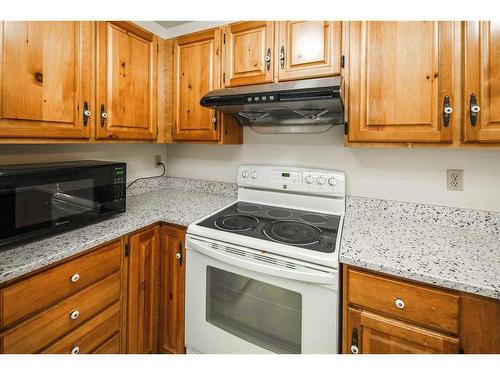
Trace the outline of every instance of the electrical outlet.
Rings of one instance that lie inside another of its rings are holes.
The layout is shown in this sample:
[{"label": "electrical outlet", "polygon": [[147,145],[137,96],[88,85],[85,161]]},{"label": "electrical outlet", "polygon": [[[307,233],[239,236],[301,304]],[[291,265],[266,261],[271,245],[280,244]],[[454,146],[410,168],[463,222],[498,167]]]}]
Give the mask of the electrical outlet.
[{"label": "electrical outlet", "polygon": [[153,166],[157,167],[161,165],[159,164],[162,163],[162,159],[161,155],[155,155],[155,165]]},{"label": "electrical outlet", "polygon": [[447,190],[452,191],[463,191],[463,170],[457,169],[448,169],[447,172]]}]

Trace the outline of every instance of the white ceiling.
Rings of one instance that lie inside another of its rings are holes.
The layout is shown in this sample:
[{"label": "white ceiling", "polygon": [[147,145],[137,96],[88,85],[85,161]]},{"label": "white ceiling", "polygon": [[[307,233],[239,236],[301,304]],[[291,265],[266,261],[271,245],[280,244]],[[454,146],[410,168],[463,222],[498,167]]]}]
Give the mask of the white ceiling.
[{"label": "white ceiling", "polygon": [[133,21],[137,24],[164,39],[174,38],[175,37],[223,25],[232,22],[230,21]]}]

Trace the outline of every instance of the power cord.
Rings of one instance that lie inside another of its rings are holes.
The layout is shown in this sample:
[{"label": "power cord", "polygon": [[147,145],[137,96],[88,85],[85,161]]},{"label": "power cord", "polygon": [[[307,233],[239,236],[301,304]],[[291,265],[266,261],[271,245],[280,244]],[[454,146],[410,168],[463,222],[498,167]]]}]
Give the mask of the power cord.
[{"label": "power cord", "polygon": [[162,177],[164,176],[166,172],[166,168],[164,163],[162,162],[158,162],[157,165],[161,165],[163,167],[163,171],[162,174],[156,176],[144,177],[138,178],[131,182],[126,188],[127,191],[135,182],[136,182],[140,180],[145,180],[149,179]]}]

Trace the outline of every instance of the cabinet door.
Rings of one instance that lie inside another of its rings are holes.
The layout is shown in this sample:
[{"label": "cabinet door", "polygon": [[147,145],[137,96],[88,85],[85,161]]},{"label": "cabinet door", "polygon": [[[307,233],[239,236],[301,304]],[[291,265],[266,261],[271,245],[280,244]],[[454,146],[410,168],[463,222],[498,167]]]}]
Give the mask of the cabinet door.
[{"label": "cabinet door", "polygon": [[97,39],[98,89],[96,132],[96,138],[100,139],[133,140],[152,140],[156,138],[157,112],[157,38],[151,34],[127,22],[99,22]]},{"label": "cabinet door", "polygon": [[438,353],[442,354],[451,353],[458,353],[458,338],[449,336],[376,314],[361,310],[348,308],[347,337],[343,339],[348,340],[347,347],[347,353],[355,353],[356,349],[361,353],[368,354],[425,354]]},{"label": "cabinet door", "polygon": [[307,78],[315,78],[340,74],[341,40],[341,22],[325,21],[285,21],[279,23],[278,52],[277,50],[278,77],[280,81]]},{"label": "cabinet door", "polygon": [[273,49],[274,43],[274,22],[258,21],[253,22],[241,22],[227,26],[224,31],[225,37],[225,87],[239,86],[272,82],[274,77],[273,57],[274,53]]},{"label": "cabinet door", "polygon": [[161,271],[160,313],[160,351],[166,353],[185,353],[184,334],[184,320],[185,280],[185,229],[166,225],[162,227]]},{"label": "cabinet door", "polygon": [[208,141],[218,141],[220,137],[220,126],[218,126],[218,117],[214,110],[200,106],[200,98],[209,91],[220,88],[221,30],[210,30],[177,39],[174,43],[174,60],[173,135],[173,140]]},{"label": "cabinet door", "polygon": [[84,105],[94,114],[92,60],[94,26],[93,22],[0,22],[0,137],[47,138],[89,138],[93,127],[94,115],[84,119]]},{"label": "cabinet door", "polygon": [[158,290],[160,226],[156,226],[151,228],[130,236],[129,239],[129,244],[128,291],[127,314],[128,318],[127,331],[127,353],[131,353],[140,354],[157,352]]},{"label": "cabinet door", "polygon": [[451,142],[454,117],[451,113],[446,121],[443,113],[448,105],[453,109],[454,103],[453,59],[454,35],[452,22],[349,22],[349,57],[347,61],[349,109],[348,121],[349,129],[348,140],[352,142]]},{"label": "cabinet door", "polygon": [[485,22],[464,22],[464,83],[463,133],[465,142],[500,142],[500,21]]}]

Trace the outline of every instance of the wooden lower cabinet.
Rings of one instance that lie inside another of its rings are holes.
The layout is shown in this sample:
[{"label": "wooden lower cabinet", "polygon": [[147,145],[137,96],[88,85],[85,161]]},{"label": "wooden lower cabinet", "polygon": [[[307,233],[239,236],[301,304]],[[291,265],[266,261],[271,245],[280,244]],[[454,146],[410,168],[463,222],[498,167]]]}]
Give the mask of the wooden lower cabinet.
[{"label": "wooden lower cabinet", "polygon": [[443,354],[460,353],[500,353],[500,301],[471,294],[438,288],[349,266],[344,266],[343,283],[343,333],[342,352],[352,354],[410,354],[439,353]]},{"label": "wooden lower cabinet", "polygon": [[172,353],[174,354],[185,353],[184,332],[184,323],[185,279],[185,228],[171,225],[162,225],[161,265],[160,310],[160,321],[159,350],[163,353]]},{"label": "wooden lower cabinet", "polygon": [[459,347],[457,337],[449,336],[394,319],[366,311],[348,308],[348,326],[347,330],[349,343],[348,351],[354,354],[360,353],[369,354],[405,354],[458,353]]},{"label": "wooden lower cabinet", "polygon": [[128,243],[129,248],[128,265],[127,319],[127,353],[141,354],[157,352],[158,294],[160,231],[160,225],[159,224],[129,236]]}]

